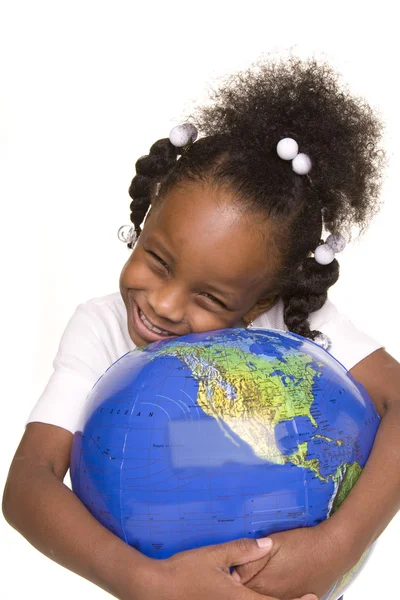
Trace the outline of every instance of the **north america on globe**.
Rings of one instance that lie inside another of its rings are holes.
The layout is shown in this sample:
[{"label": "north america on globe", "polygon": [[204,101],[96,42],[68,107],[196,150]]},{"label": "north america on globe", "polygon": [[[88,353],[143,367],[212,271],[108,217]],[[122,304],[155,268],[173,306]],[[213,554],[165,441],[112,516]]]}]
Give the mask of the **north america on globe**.
[{"label": "north america on globe", "polygon": [[[205,413],[215,418],[228,437],[230,429],[250,445],[256,455],[265,460],[278,464],[290,464],[312,470],[321,481],[332,481],[334,488],[328,510],[337,509],[363,470],[356,458],[352,463],[345,462],[345,453],[339,452],[344,440],[329,437],[330,424],[322,416],[315,405],[314,409],[315,419],[311,410],[314,403],[317,384],[323,365],[307,354],[285,354],[280,338],[271,338],[270,342],[272,354],[252,352],[252,339],[248,344],[239,343],[232,331],[228,344],[225,336],[213,336],[212,344],[192,347],[188,342],[169,344],[167,349],[158,351],[158,356],[176,356],[187,366],[198,383],[197,403]],[[279,447],[276,440],[283,439],[279,432],[290,431],[291,427],[294,432],[304,431],[305,441],[298,443],[298,438],[293,436],[293,446]],[[318,452],[321,441],[325,442],[324,452]],[[309,442],[314,445],[310,452]]]}]

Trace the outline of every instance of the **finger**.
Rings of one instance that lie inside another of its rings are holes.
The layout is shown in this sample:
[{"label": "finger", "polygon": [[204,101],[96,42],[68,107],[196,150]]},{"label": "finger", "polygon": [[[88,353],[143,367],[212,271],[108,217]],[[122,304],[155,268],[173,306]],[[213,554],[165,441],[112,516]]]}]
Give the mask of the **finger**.
[{"label": "finger", "polygon": [[[244,588],[246,591],[244,595],[237,596],[238,600],[279,600],[278,598],[257,593],[257,592]],[[300,598],[296,598],[291,600],[319,600],[313,595],[308,594]]]},{"label": "finger", "polygon": [[232,575],[236,581],[239,581],[243,584],[245,584],[262,571],[267,565],[271,557],[271,552],[261,559],[242,565],[238,566],[232,570]]},{"label": "finger", "polygon": [[[264,593],[265,588],[268,587],[265,582],[261,581],[259,577],[254,577],[250,582],[245,585],[242,579],[239,583],[246,586],[247,588],[259,593]],[[319,600],[315,594],[311,593],[308,593],[300,597],[293,598],[292,600]]]},{"label": "finger", "polygon": [[[291,600],[318,600],[318,597],[313,594],[306,594],[306,595],[299,598],[295,598]],[[261,595],[261,597],[265,600],[278,600],[277,598],[270,596]],[[256,600],[256,598],[247,598],[247,597],[242,600]],[[258,600],[259,600],[261,594],[257,594],[257,596]]]},{"label": "finger", "polygon": [[215,553],[217,564],[221,567],[228,567],[246,564],[246,563],[258,560],[270,552],[272,548],[272,542],[271,538],[261,538],[257,540],[246,538],[242,538],[234,541],[209,547],[211,552]]}]

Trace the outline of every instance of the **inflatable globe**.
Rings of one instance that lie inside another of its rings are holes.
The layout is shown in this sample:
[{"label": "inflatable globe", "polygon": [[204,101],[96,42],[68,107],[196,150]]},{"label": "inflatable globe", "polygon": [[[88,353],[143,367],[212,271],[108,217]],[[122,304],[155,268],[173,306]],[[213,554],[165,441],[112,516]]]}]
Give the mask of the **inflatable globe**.
[{"label": "inflatable globe", "polygon": [[[153,558],[165,558],[181,551],[244,537],[257,538],[279,531],[316,525],[336,511],[357,480],[368,458],[379,423],[379,416],[366,392],[330,354],[311,341],[291,333],[262,329],[229,329],[164,340],[125,354],[97,381],[87,400],[87,412],[83,429],[74,436],[71,458],[71,480],[73,490],[89,510],[104,526],[141,552]],[[326,599],[337,600],[359,569],[359,564],[331,590]]]}]

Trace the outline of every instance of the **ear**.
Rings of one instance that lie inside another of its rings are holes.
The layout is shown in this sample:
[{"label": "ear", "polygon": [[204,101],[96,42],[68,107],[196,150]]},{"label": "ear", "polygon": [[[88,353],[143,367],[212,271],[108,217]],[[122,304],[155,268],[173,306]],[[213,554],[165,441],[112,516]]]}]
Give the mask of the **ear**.
[{"label": "ear", "polygon": [[258,301],[247,314],[243,316],[242,320],[248,325],[254,321],[257,317],[266,312],[274,305],[277,299],[277,296],[273,296],[271,297],[263,298]]}]

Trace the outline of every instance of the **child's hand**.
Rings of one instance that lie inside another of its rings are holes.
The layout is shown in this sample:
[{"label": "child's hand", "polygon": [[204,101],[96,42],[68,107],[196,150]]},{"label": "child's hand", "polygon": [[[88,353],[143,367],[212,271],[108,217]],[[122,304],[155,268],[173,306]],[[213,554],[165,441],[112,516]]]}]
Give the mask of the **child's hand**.
[{"label": "child's hand", "polygon": [[[225,600],[282,600],[269,596],[262,596],[238,582],[231,576],[229,567],[257,561],[262,557],[266,557],[270,551],[270,547],[260,548],[255,540],[247,539],[241,539],[230,543],[215,545],[178,553],[169,559],[159,560],[147,559],[142,568],[134,575],[135,583],[132,590],[132,598],[128,599],[147,600],[154,598],[158,600]],[[301,598],[295,596],[292,600],[316,600],[314,596],[308,595]]]},{"label": "child's hand", "polygon": [[273,547],[270,554],[255,561],[238,567],[233,571],[232,576],[239,581],[247,587],[262,594],[275,596],[282,600],[287,600],[311,592],[322,598],[343,573],[341,569],[342,562],[340,549],[325,527],[318,526],[313,527],[301,528],[271,535],[273,542]]}]

